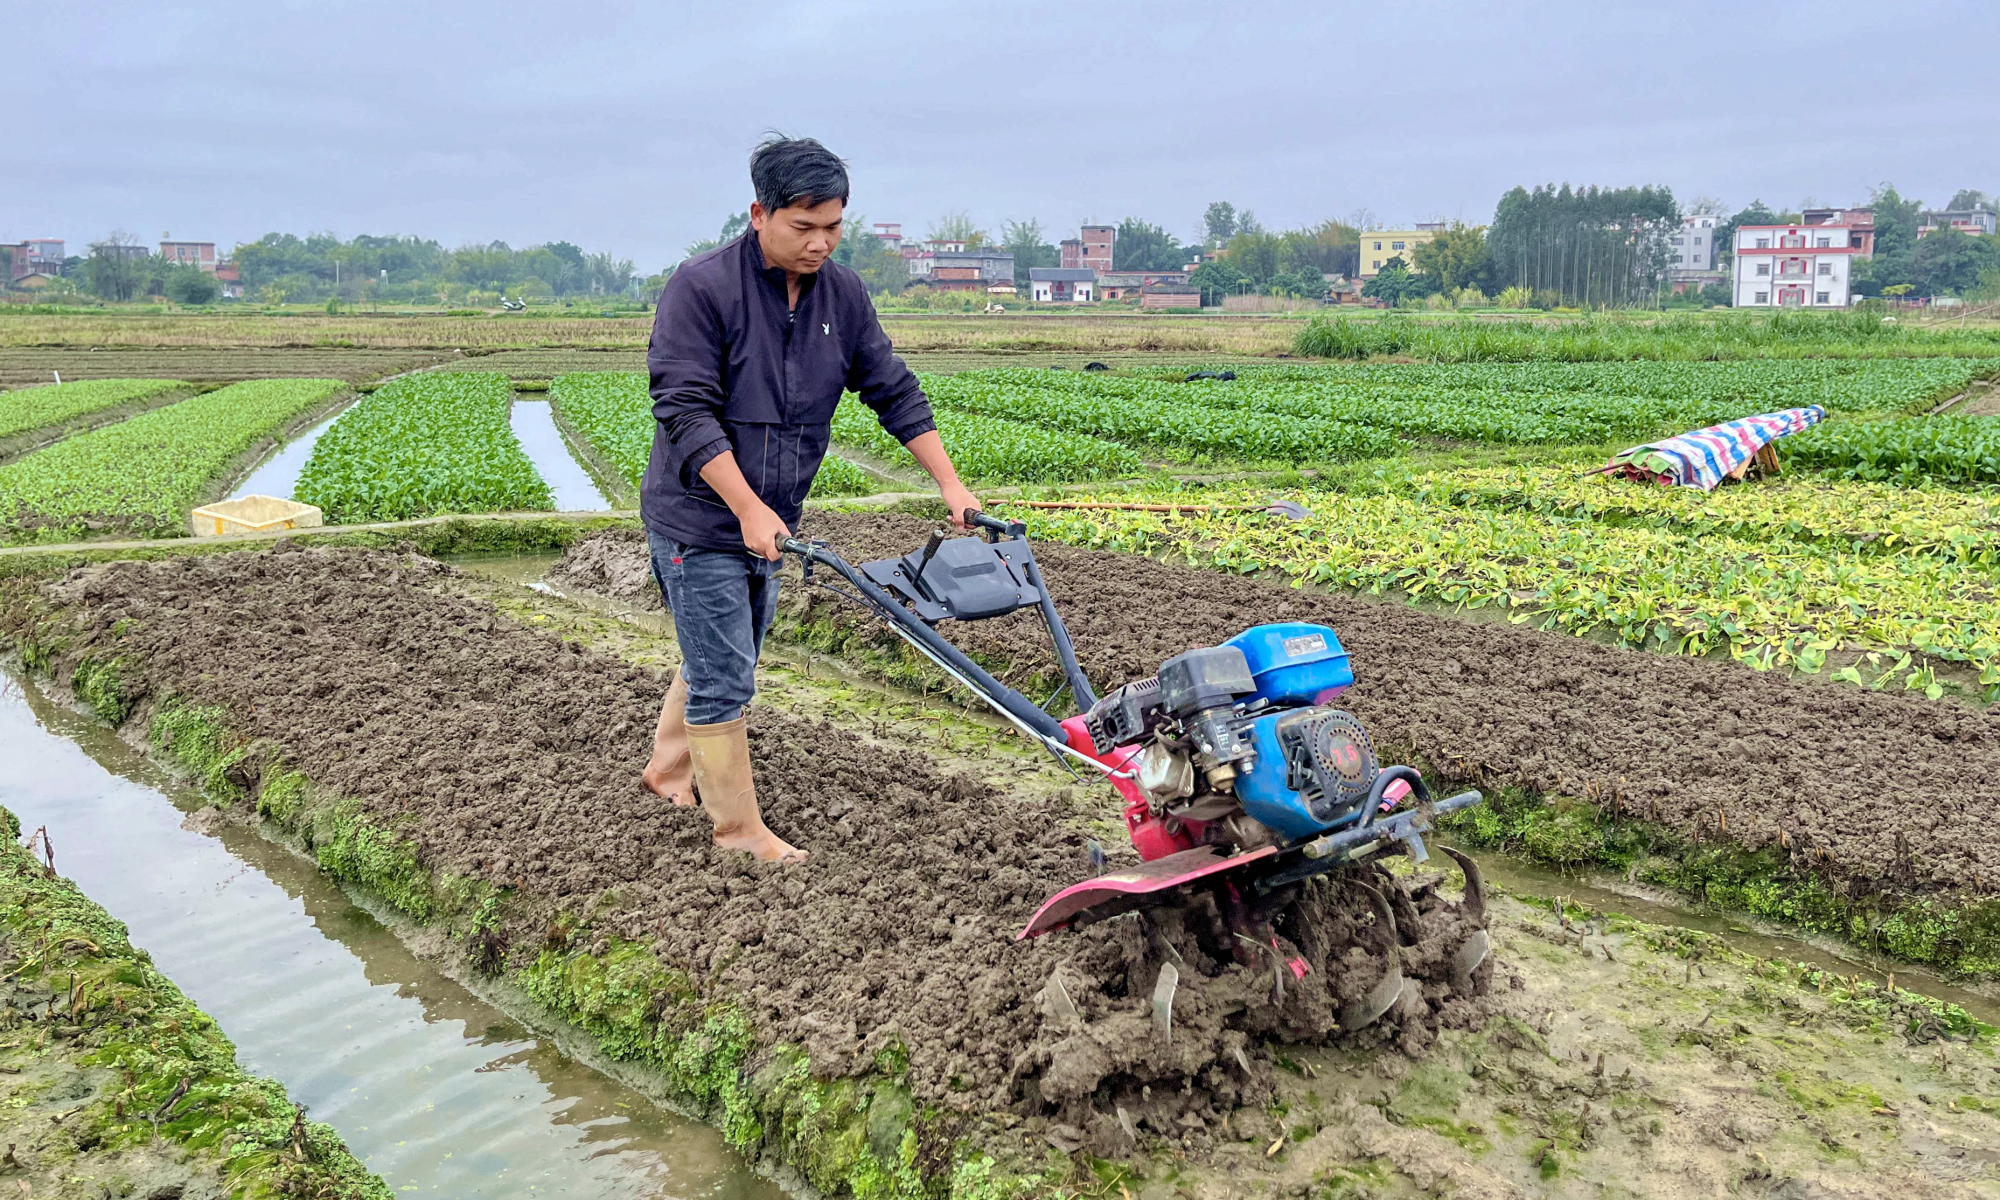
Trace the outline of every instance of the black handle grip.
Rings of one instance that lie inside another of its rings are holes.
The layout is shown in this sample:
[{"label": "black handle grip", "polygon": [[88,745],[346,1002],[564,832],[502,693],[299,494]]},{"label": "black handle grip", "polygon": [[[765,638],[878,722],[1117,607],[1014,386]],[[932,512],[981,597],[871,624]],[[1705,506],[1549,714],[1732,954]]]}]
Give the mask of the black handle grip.
[{"label": "black handle grip", "polygon": [[963,522],[967,527],[982,528],[1005,534],[1011,534],[1018,531],[1014,524],[990,516],[977,509],[967,508],[962,515]]}]

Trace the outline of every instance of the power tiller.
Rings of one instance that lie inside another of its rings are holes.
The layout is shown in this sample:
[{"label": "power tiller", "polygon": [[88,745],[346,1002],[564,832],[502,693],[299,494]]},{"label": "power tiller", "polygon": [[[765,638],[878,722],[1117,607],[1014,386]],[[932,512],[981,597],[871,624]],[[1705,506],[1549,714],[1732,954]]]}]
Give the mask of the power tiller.
[{"label": "power tiller", "polygon": [[[1419,772],[1406,765],[1381,766],[1362,723],[1333,703],[1355,680],[1335,630],[1306,622],[1251,626],[1218,646],[1191,649],[1162,662],[1156,675],[1096,697],[1035,561],[1024,526],[969,510],[965,519],[987,538],[933,535],[921,549],[897,558],[851,565],[822,541],[787,537],[780,548],[800,558],[806,578],[872,610],[923,656],[1066,764],[1103,776],[1124,799],[1123,820],[1140,865],[1102,872],[1101,850],[1091,844],[1100,873],[1048,897],[1017,937],[1029,938],[1140,911],[1158,920],[1167,907],[1213,962],[1250,964],[1277,954],[1280,993],[1285,972],[1303,979],[1315,931],[1298,927],[1327,906],[1300,904],[1309,882],[1319,878],[1373,918],[1343,924],[1366,926],[1374,955],[1339,954],[1340,965],[1365,957],[1380,974],[1370,987],[1344,986],[1337,1025],[1347,1031],[1370,1024],[1420,985],[1403,977],[1401,948],[1423,940],[1421,899],[1437,911],[1435,884],[1385,870],[1378,859],[1400,854],[1424,864],[1432,818],[1481,802],[1476,790],[1435,801]],[[945,620],[988,621],[1029,607],[1040,612],[1066,682],[1042,705],[1006,686],[939,634]],[[1467,996],[1484,990],[1488,949],[1480,873],[1468,857],[1443,847],[1463,871],[1467,891],[1442,935],[1452,944],[1427,948],[1434,987]],[[1077,713],[1061,719],[1048,710],[1067,692]],[[815,567],[829,568],[849,589],[815,579]],[[1321,938],[1321,962],[1334,962]]]}]

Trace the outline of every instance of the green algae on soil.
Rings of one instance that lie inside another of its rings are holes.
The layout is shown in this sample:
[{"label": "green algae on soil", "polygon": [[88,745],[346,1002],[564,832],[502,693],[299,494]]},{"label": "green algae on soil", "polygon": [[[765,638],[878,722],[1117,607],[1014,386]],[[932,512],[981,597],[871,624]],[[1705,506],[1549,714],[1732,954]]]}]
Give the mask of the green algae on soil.
[{"label": "green algae on soil", "polygon": [[293,1195],[387,1200],[391,1191],[353,1157],[332,1127],[308,1120],[277,1082],[245,1074],[222,1031],[129,943],[125,928],[22,844],[18,817],[0,808],[7,837],[0,846],[0,965],[0,1139],[8,1148],[0,1163],[0,1188],[17,1182],[24,1195],[239,1197]]}]

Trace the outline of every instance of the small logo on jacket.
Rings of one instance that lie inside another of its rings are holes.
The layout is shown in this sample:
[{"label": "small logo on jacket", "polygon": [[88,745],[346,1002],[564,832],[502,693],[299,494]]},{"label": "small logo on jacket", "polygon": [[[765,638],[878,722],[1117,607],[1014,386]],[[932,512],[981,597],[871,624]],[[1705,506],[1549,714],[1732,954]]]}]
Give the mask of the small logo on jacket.
[{"label": "small logo on jacket", "polygon": [[823,323],[822,327],[824,335],[830,336],[830,323]]}]

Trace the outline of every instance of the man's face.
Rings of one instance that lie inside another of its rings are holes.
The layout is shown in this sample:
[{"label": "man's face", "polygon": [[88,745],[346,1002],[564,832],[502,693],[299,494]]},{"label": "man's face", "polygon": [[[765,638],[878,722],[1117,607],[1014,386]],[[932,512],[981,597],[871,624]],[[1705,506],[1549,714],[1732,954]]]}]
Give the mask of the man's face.
[{"label": "man's face", "polygon": [[750,210],[751,225],[756,230],[767,265],[798,274],[810,274],[818,271],[830,257],[841,238],[844,206],[839,199],[829,199],[812,206],[788,205],[768,214],[758,202],[753,201]]}]

